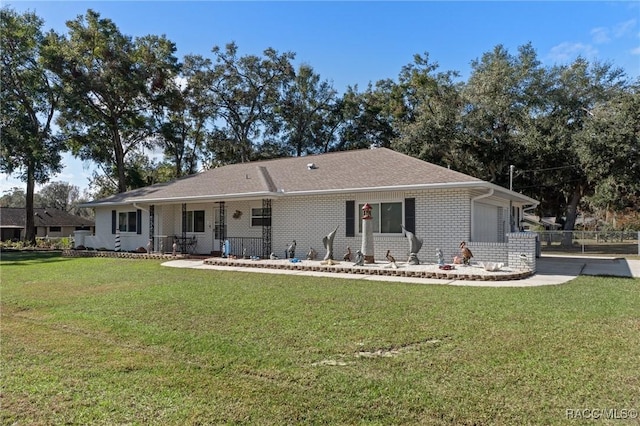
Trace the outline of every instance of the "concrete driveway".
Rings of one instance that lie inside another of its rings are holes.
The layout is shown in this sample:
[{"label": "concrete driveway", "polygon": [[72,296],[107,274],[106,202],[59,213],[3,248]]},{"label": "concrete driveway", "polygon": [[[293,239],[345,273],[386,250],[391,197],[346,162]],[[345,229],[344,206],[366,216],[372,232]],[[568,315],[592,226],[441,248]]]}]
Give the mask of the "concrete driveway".
[{"label": "concrete driveway", "polygon": [[631,277],[640,278],[640,260],[628,260],[623,258],[597,257],[562,256],[544,255],[537,260],[537,275],[552,275],[556,274],[577,276],[578,275],[606,276],[627,277]]}]

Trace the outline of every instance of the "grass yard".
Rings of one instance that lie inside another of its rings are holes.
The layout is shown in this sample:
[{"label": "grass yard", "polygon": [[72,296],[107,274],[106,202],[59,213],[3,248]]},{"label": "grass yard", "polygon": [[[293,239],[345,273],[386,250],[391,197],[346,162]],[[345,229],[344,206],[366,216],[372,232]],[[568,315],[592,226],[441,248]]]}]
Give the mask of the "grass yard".
[{"label": "grass yard", "polygon": [[636,423],[640,405],[640,279],[581,277],[565,285],[535,288],[483,288],[372,282],[334,278],[303,278],[294,276],[165,268],[158,261],[97,258],[63,258],[56,254],[3,254],[1,261],[1,371],[0,420],[3,425],[116,424],[168,425],[237,424],[425,424],[590,424],[594,421],[575,417],[600,415],[600,423]]}]

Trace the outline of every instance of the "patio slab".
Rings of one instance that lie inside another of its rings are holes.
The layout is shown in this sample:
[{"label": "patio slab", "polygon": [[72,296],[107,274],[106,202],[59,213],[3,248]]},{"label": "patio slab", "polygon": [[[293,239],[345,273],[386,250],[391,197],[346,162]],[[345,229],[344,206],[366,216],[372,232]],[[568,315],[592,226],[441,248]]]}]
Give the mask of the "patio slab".
[{"label": "patio slab", "polygon": [[[255,261],[239,259],[244,262],[213,262],[209,259],[200,260],[190,259],[179,259],[166,262],[162,265],[171,267],[250,272],[268,274],[286,274],[302,276],[338,277],[348,279],[357,279],[373,281],[398,282],[421,284],[494,287],[526,287],[552,285],[556,285],[568,282],[580,275],[598,275],[640,278],[640,261],[611,258],[588,258],[572,257],[544,256],[537,260],[537,273],[520,279],[498,280],[462,279],[456,276],[451,276],[447,278],[432,278],[386,274],[355,273],[351,271],[334,269],[329,271],[319,268],[315,270],[299,268],[299,269],[284,267],[287,261],[283,260],[270,262],[281,262],[270,267],[268,261]],[[465,268],[466,274],[470,276],[473,272],[487,276],[488,272],[478,267]],[[414,266],[406,265],[405,268],[431,268],[435,270],[436,265],[418,265]],[[375,266],[380,273],[388,264],[381,263]],[[344,262],[343,268],[351,267],[352,263]],[[256,267],[255,262],[264,262],[261,267]]]}]

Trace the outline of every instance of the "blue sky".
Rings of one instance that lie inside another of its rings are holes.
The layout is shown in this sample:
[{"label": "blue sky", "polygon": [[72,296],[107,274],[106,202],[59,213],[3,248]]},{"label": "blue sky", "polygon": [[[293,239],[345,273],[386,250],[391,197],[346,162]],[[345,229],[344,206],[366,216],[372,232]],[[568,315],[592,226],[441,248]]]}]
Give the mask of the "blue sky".
[{"label": "blue sky", "polygon": [[[65,22],[85,13],[90,8],[115,22],[122,33],[135,37],[150,34],[163,34],[176,44],[178,58],[191,53],[209,56],[213,46],[222,46],[234,40],[238,46],[240,55],[260,53],[269,46],[280,52],[290,51],[296,53],[295,64],[308,63],[324,79],[333,82],[334,88],[342,93],[350,85],[364,89],[368,83],[388,78],[396,79],[402,67],[413,62],[413,55],[428,53],[431,62],[439,63],[439,71],[459,70],[464,81],[469,77],[471,62],[501,43],[514,55],[519,46],[531,42],[544,66],[570,62],[580,55],[590,60],[606,61],[624,69],[631,78],[640,77],[640,2],[622,1],[553,1],[450,1],[446,2],[426,1],[395,2],[383,1],[287,1],[275,2],[223,1],[49,1],[45,2],[2,1],[19,12],[33,11],[45,20],[45,29],[66,32]],[[87,187],[91,166],[65,156],[65,170],[51,180],[69,182],[83,189]],[[6,175],[0,175],[0,192],[24,184]]]}]

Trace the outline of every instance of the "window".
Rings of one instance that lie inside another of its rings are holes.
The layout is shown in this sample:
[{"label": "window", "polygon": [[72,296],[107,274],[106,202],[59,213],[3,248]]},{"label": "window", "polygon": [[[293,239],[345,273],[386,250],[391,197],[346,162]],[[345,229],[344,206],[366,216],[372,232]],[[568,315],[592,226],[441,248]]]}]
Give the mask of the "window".
[{"label": "window", "polygon": [[129,212],[118,212],[118,228],[120,232],[137,232],[137,212],[133,211]]},{"label": "window", "polygon": [[[385,203],[369,203],[372,208],[371,213],[374,233],[393,234],[398,234],[402,233],[402,225],[403,215],[402,202],[387,202]],[[362,233],[362,209],[364,203],[358,205],[359,215],[359,232]]]},{"label": "window", "polygon": [[257,227],[258,226],[271,226],[271,208],[251,208],[251,226]]},{"label": "window", "polygon": [[187,232],[205,232],[205,210],[198,210],[196,211],[187,211]]},{"label": "window", "polygon": [[61,232],[61,226],[50,226],[49,228],[49,232]]}]

